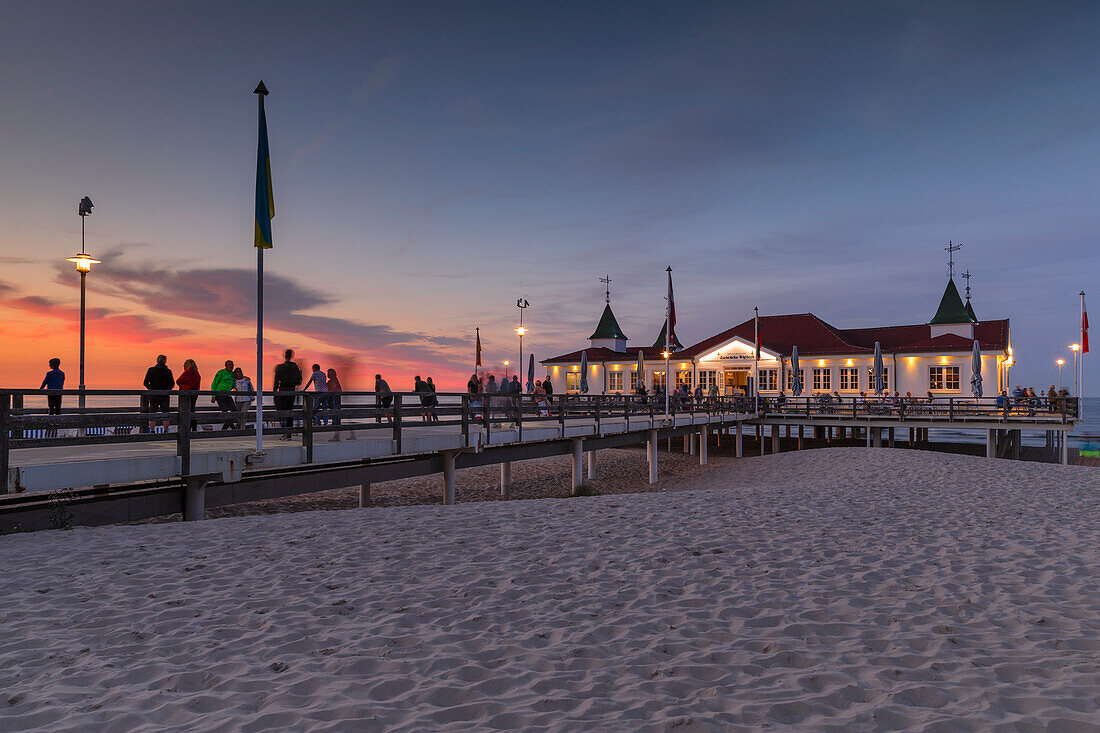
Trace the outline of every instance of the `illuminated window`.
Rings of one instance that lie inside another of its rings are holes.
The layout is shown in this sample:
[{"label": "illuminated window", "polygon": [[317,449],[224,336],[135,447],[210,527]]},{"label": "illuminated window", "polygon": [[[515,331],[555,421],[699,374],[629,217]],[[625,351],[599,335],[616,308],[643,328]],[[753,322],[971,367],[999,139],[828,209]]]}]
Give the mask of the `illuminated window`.
[{"label": "illuminated window", "polygon": [[705,391],[709,391],[710,388],[717,385],[717,376],[718,372],[714,370],[702,370],[698,373],[699,379],[699,384]]},{"label": "illuminated window", "polygon": [[957,366],[929,366],[929,390],[958,391],[960,388],[960,368]]},{"label": "illuminated window", "polygon": [[[870,392],[875,391],[874,367],[868,367],[867,391]],[[884,366],[882,371],[883,385],[884,392],[889,391],[890,389],[889,376],[889,368]]]},{"label": "illuminated window", "polygon": [[566,392],[579,392],[580,388],[581,374],[578,372],[566,372]]},{"label": "illuminated window", "polygon": [[841,367],[839,375],[839,391],[859,391],[858,368],[854,367]]},{"label": "illuminated window", "polygon": [[759,369],[760,391],[778,391],[778,369]]},{"label": "illuminated window", "polygon": [[665,382],[665,378],[664,372],[654,372],[652,375],[652,388],[655,389],[661,388]]},{"label": "illuminated window", "polygon": [[827,367],[823,368],[813,368],[813,391],[824,391],[828,392],[832,389],[831,384],[831,369]]},{"label": "illuminated window", "polygon": [[608,383],[610,392],[622,392],[624,381],[622,372],[609,372],[608,375],[609,379]]},{"label": "illuminated window", "polygon": [[677,388],[684,386],[691,388],[692,384],[692,376],[691,371],[685,370],[676,371],[676,384]]},{"label": "illuminated window", "polygon": [[630,373],[630,388],[632,393],[636,392],[638,388],[639,378],[639,373],[636,369]]}]

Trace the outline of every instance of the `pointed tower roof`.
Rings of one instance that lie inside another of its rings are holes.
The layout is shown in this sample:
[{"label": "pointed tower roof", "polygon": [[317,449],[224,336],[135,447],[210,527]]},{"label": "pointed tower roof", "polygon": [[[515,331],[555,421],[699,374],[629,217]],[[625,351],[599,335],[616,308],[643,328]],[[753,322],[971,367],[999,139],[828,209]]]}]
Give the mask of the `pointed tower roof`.
[{"label": "pointed tower roof", "polygon": [[595,331],[589,338],[589,340],[598,339],[621,339],[626,340],[627,336],[623,333],[613,313],[609,303],[607,303]]},{"label": "pointed tower roof", "polygon": [[[666,346],[667,332],[667,322],[663,323],[662,328],[658,337],[654,344],[653,348],[657,349],[664,350]],[[684,349],[674,331],[672,347],[673,351],[678,351]]]},{"label": "pointed tower roof", "polygon": [[952,279],[950,278],[935,315],[929,323],[930,325],[943,324],[957,324],[974,322],[971,316],[968,312]]},{"label": "pointed tower roof", "polygon": [[972,307],[969,299],[967,299],[965,305],[965,309],[967,314],[972,322],[977,323],[978,321]]}]

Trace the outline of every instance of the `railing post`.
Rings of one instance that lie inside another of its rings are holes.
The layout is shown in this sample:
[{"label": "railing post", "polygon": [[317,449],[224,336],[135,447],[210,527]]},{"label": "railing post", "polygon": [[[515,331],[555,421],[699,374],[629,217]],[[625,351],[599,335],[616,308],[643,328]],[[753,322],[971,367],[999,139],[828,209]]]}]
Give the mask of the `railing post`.
[{"label": "railing post", "polygon": [[8,392],[0,392],[0,494],[8,494],[9,474],[9,464],[10,446],[9,427],[11,422],[10,417],[10,396]]},{"label": "railing post", "polygon": [[1067,413],[1066,405],[1067,399],[1063,398],[1059,401],[1061,401],[1061,421],[1064,425],[1066,423]]},{"label": "railing post", "polygon": [[600,417],[600,407],[602,399],[602,395],[595,395],[595,425],[596,429],[595,432],[598,436],[600,433],[600,426],[601,422]]},{"label": "railing post", "polygon": [[177,452],[180,462],[180,474],[184,479],[190,475],[190,450],[191,416],[192,412],[190,396],[185,392],[181,392],[178,402]]},{"label": "railing post", "polygon": [[313,463],[313,449],[314,445],[313,434],[314,408],[314,395],[304,391],[302,411],[303,415],[302,422],[303,427],[302,434],[302,443],[305,450],[306,458],[306,463]]},{"label": "railing post", "polygon": [[[12,417],[23,417],[24,397],[23,393],[19,392],[11,394],[12,406],[11,413]],[[24,438],[24,433],[22,426],[12,430],[12,438]]]},{"label": "railing post", "polygon": [[567,397],[567,395],[563,393],[562,397],[559,401],[559,416],[560,436],[563,440],[565,437],[565,404]]},{"label": "railing post", "polygon": [[481,394],[481,400],[483,408],[483,421],[486,434],[486,445],[491,445],[491,394],[486,392]]},{"label": "railing post", "polygon": [[470,447],[469,428],[469,399],[467,394],[463,394],[461,400],[461,428],[464,441],[464,445],[467,449]]},{"label": "railing post", "polygon": [[949,396],[949,422],[953,422],[954,418],[954,398]]},{"label": "railing post", "polygon": [[[518,397],[517,408],[517,430],[519,443],[523,441],[523,396],[521,393]],[[535,400],[532,396],[532,401],[536,414],[537,412],[537,406],[535,406]]]},{"label": "railing post", "polygon": [[393,432],[393,440],[395,444],[395,451],[398,455],[402,453],[402,394],[399,393],[394,395],[392,428]]},{"label": "railing post", "polygon": [[852,397],[852,414],[853,420],[857,419],[857,397]]}]

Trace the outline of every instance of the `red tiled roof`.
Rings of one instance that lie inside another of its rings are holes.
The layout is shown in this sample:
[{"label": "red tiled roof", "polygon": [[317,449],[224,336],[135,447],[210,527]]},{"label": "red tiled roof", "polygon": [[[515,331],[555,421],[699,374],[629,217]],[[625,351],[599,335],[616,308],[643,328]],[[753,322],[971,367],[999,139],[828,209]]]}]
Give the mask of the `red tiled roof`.
[{"label": "red tiled roof", "polygon": [[[833,354],[872,353],[877,340],[884,352],[965,351],[972,349],[973,340],[951,334],[931,338],[931,326],[924,324],[855,329],[837,329],[811,313],[771,316],[761,316],[759,320],[762,345],[785,356],[797,345],[801,356]],[[706,354],[734,337],[739,337],[750,343],[754,342],[754,321],[750,319],[732,328],[710,337],[676,353],[676,358],[690,359]],[[1007,349],[1009,320],[1003,319],[974,324],[974,332],[982,350],[997,351]],[[606,361],[636,361],[639,347],[627,347],[625,354],[601,347],[585,349],[589,362]],[[581,350],[544,360],[541,364],[580,361]],[[640,348],[646,361],[661,360],[661,350],[653,348]]]}]

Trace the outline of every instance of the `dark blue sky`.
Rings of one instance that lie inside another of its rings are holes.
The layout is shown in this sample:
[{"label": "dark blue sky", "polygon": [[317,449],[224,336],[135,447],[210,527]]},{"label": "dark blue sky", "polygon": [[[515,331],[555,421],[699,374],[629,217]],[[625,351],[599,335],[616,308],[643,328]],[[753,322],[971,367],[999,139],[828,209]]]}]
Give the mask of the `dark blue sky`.
[{"label": "dark blue sky", "polygon": [[[74,298],[73,281],[54,267],[78,242],[77,198],[88,193],[98,206],[89,224],[89,245],[110,255],[99,271],[97,298],[116,316],[139,316],[184,348],[215,342],[246,359],[249,324],[256,80],[266,81],[276,207],[272,277],[273,338],[322,356],[354,353],[366,370],[467,372],[469,334],[480,324],[488,361],[512,357],[515,297],[530,299],[531,342],[539,358],[581,346],[603,307],[600,275],[611,272],[614,308],[631,340],[652,343],[663,315],[664,266],[675,267],[681,337],[695,341],[749,317],[755,304],[765,313],[812,312],[841,327],[921,322],[932,317],[945,283],[947,240],[962,241],[961,269],[970,268],[978,317],[1011,317],[1018,364],[1012,380],[1044,387],[1056,378],[1053,362],[1076,337],[1078,293],[1095,281],[1100,113],[1099,5],[1080,3],[478,3],[187,3],[9,3],[0,7],[0,284],[1,334],[14,339],[43,316],[18,310],[29,296],[66,304]],[[140,342],[101,360],[117,370],[145,365]]]}]

